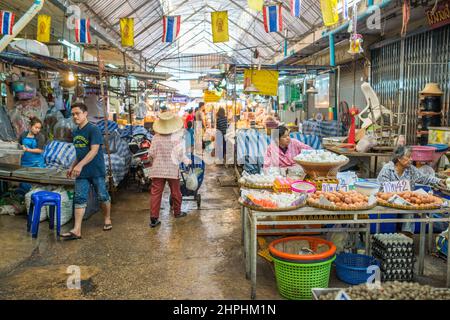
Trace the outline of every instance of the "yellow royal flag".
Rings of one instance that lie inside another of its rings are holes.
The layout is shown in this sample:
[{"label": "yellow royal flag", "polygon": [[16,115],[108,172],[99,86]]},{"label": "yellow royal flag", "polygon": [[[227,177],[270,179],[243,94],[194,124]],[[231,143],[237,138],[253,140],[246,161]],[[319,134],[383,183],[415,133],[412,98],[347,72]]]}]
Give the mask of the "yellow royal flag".
[{"label": "yellow royal flag", "polygon": [[50,42],[51,24],[51,16],[45,15],[38,15],[37,36],[37,41],[41,42],[46,43]]},{"label": "yellow royal flag", "polygon": [[264,0],[248,0],[248,4],[249,8],[250,8],[257,11],[262,11],[263,7],[263,4]]},{"label": "yellow royal flag", "polygon": [[325,26],[331,26],[337,24],[339,21],[339,17],[337,8],[338,2],[338,0],[322,0],[320,1],[321,5],[321,9],[324,23]]},{"label": "yellow royal flag", "polygon": [[125,47],[133,47],[134,45],[134,18],[121,18],[120,21],[120,25],[122,41],[122,46]]},{"label": "yellow royal flag", "polygon": [[278,96],[278,84],[279,72],[271,70],[256,70],[244,69],[244,92],[246,87],[252,84],[254,86],[258,89],[258,94],[265,95],[274,96]]},{"label": "yellow royal flag", "polygon": [[211,12],[212,30],[213,42],[216,43],[221,42],[225,42],[229,41],[228,24],[228,15],[227,11],[220,11],[218,12]]}]

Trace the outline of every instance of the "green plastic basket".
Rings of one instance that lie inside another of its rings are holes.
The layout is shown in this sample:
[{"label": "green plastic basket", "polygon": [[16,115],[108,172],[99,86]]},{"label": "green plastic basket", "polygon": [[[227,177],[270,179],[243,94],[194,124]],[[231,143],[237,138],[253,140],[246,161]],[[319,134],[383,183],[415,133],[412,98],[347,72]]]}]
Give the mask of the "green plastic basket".
[{"label": "green plastic basket", "polygon": [[327,288],[328,286],[332,262],[337,258],[334,256],[327,261],[316,263],[296,263],[280,260],[273,256],[273,258],[278,289],[280,294],[287,299],[298,300],[312,299],[312,288]]}]

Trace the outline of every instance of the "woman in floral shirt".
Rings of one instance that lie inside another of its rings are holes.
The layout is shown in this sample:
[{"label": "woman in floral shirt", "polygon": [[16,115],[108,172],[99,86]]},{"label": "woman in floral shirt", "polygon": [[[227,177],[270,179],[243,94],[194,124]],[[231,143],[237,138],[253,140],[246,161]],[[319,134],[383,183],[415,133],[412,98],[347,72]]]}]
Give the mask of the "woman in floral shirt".
[{"label": "woman in floral shirt", "polygon": [[[403,180],[408,180],[410,183],[411,190],[414,190],[416,184],[431,185],[435,185],[437,184],[445,187],[445,180],[442,180],[432,175],[425,175],[418,169],[412,165],[411,158],[412,151],[410,147],[400,146],[394,151],[393,160],[384,165],[377,178],[379,183],[398,181]],[[402,231],[404,232],[413,234],[415,224],[411,222],[402,224]],[[414,215],[406,215],[407,218],[412,218]]]}]

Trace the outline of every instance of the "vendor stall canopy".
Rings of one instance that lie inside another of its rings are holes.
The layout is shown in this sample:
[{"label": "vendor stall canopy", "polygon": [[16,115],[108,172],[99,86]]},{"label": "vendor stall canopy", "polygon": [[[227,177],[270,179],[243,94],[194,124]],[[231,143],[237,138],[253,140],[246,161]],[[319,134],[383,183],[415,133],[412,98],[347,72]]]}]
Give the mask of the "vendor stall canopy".
[{"label": "vendor stall canopy", "polygon": [[[291,11],[291,0],[285,0],[274,2],[264,1],[264,5],[279,4],[282,10],[282,31],[265,32],[263,12],[250,9],[248,0],[112,0],[46,0],[42,14],[53,15],[55,22],[54,28],[59,28],[55,23],[62,24],[63,11],[58,13],[51,12],[57,9],[66,11],[69,6],[76,5],[81,9],[81,18],[90,18],[91,34],[114,44],[121,50],[126,49],[127,54],[136,60],[146,59],[147,66],[158,72],[169,72],[173,73],[174,69],[185,72],[206,72],[223,63],[243,64],[256,63],[252,57],[255,47],[259,53],[259,61],[264,64],[272,63],[274,57],[283,54],[287,29],[288,46],[299,41],[305,36],[323,26],[320,0],[301,0],[300,17],[295,17]],[[214,42],[211,25],[211,13],[217,11],[228,11],[228,42]],[[180,16],[180,27],[177,39],[172,42],[163,42],[163,17],[175,17]],[[121,46],[121,18],[134,18],[134,46],[126,48]],[[26,11],[30,1],[16,0],[21,8],[15,10],[19,16]],[[12,4],[8,5],[3,3],[0,8],[13,11]]]}]

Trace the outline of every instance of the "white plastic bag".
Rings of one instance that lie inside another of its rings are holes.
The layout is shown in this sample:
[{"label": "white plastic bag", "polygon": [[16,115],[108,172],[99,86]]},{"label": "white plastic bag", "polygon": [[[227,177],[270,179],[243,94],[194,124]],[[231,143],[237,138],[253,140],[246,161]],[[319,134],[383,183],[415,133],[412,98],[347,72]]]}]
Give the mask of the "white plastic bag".
[{"label": "white plastic bag", "polygon": [[377,142],[376,143],[376,138],[370,135],[366,134],[357,144],[356,147],[356,151],[364,153],[368,151],[375,146],[376,146]]},{"label": "white plastic bag", "polygon": [[195,172],[191,172],[187,178],[186,181],[186,187],[187,189],[192,191],[196,191],[198,187],[198,178],[196,173]]},{"label": "white plastic bag", "polygon": [[[73,190],[67,190],[61,187],[60,187],[53,190],[51,191],[60,194],[61,198],[61,226],[67,223],[72,219],[73,215]],[[49,219],[50,217],[50,210],[48,210],[47,215]],[[55,213],[55,219],[54,224],[56,227],[56,210]]]}]

